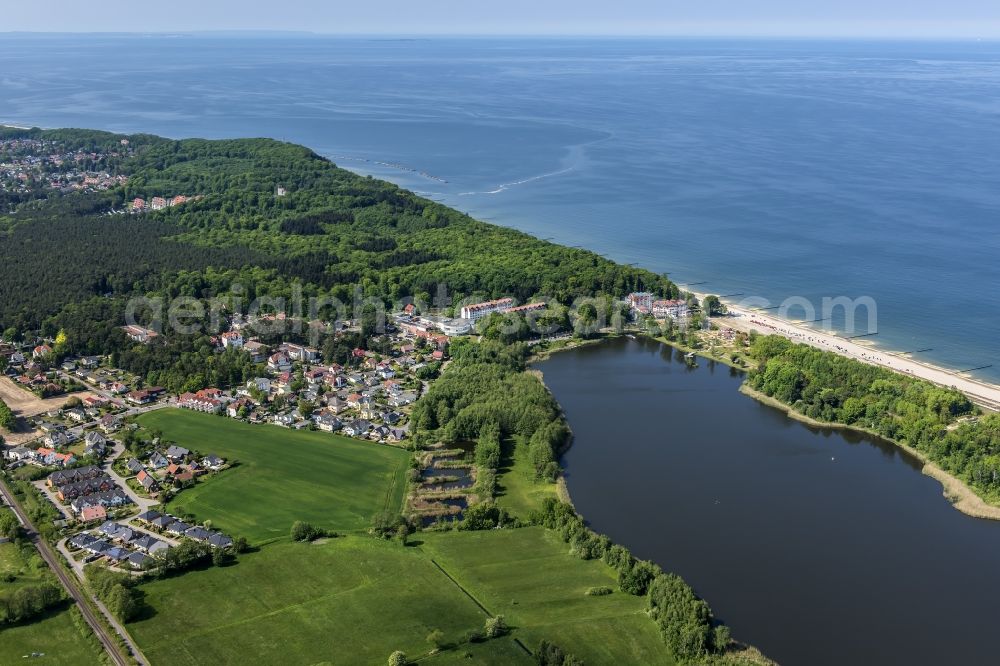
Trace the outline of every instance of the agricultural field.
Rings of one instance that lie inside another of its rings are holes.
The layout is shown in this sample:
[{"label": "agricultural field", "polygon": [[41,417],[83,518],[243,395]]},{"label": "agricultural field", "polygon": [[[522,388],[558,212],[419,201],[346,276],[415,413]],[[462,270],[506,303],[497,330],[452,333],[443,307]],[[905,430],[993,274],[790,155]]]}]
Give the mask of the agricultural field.
[{"label": "agricultural field", "polygon": [[[348,536],[309,544],[278,540],[240,558],[235,566],[211,568],[142,585],[151,611],[128,627],[148,657],[157,664],[223,663],[237,650],[255,655],[255,664],[383,663],[393,650],[403,650],[410,659],[429,664],[534,664],[529,652],[542,639],[551,640],[590,663],[669,663],[653,624],[644,614],[644,601],[618,592],[600,597],[585,595],[590,587],[616,584],[612,571],[601,562],[578,560],[555,535],[535,527],[504,531],[417,533],[409,547],[364,536]],[[481,629],[487,616],[503,613],[513,632],[507,637],[476,643],[466,641],[471,632]],[[444,650],[434,655],[426,637],[435,629],[443,633]]]},{"label": "agricultural field", "polygon": [[374,514],[386,509],[397,510],[401,506],[410,454],[404,450],[320,432],[294,431],[270,425],[251,425],[225,418],[177,409],[150,411],[137,420],[143,428],[160,430],[164,439],[206,454],[212,453],[237,463],[233,468],[199,482],[195,487],[183,491],[171,501],[167,510],[193,514],[199,521],[212,520],[213,527],[256,543],[287,535],[293,521],[304,520],[322,528],[345,531],[361,530],[369,525]]},{"label": "agricultural field", "polygon": [[[252,654],[254,663],[267,664],[348,663],[384,663],[393,650],[404,650],[411,659],[429,653],[433,647],[425,639],[434,628],[442,632],[446,641],[456,642],[484,624],[486,614],[436,567],[420,548],[363,537],[348,536],[311,544],[283,541],[267,544],[258,552],[241,556],[236,566],[208,569],[143,585],[151,617],[129,624],[129,629],[154,664],[188,664],[227,663],[234,653]],[[509,639],[471,646],[477,655],[490,655],[479,663],[510,663],[509,655],[518,655]]]},{"label": "agricultural field", "polygon": [[[569,552],[569,547],[554,533],[539,527],[512,530],[473,532],[427,533],[422,546],[442,569],[494,615],[504,615],[510,625],[518,628],[513,634],[533,650],[542,639],[551,641],[589,664],[614,663],[672,664],[654,624],[645,614],[645,599],[619,592],[615,572],[601,561],[584,561]],[[614,590],[609,596],[587,596],[587,589],[606,585]]]}]

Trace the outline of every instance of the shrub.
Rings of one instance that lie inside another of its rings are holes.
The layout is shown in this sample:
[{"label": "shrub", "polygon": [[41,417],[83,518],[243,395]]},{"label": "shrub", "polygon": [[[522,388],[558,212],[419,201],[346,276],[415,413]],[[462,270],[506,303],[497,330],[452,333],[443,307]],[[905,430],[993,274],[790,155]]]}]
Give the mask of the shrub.
[{"label": "shrub", "polygon": [[506,634],[508,632],[508,628],[502,615],[488,618],[487,619],[484,625],[484,633],[487,638],[496,638]]},{"label": "shrub", "polygon": [[404,652],[397,650],[392,653],[388,659],[387,666],[405,666],[409,663],[407,658]]},{"label": "shrub", "polygon": [[598,586],[589,588],[586,593],[587,596],[604,596],[612,594],[613,590],[607,586]]}]

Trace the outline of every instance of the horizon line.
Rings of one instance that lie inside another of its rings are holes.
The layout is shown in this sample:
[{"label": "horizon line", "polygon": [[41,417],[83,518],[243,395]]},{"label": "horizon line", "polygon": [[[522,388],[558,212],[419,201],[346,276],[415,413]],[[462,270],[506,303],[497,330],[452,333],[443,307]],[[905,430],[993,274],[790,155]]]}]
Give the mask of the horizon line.
[{"label": "horizon line", "polygon": [[729,39],[775,41],[943,41],[969,42],[1000,42],[1000,34],[987,34],[976,36],[965,34],[885,34],[839,33],[682,33],[663,32],[655,33],[509,33],[449,32],[399,33],[387,32],[328,32],[309,30],[235,29],[214,29],[194,30],[183,29],[179,30],[94,30],[60,31],[12,30],[0,31],[0,36],[235,36],[291,36],[321,38],[361,38],[407,40],[454,38],[463,39],[660,39],[695,40]]}]

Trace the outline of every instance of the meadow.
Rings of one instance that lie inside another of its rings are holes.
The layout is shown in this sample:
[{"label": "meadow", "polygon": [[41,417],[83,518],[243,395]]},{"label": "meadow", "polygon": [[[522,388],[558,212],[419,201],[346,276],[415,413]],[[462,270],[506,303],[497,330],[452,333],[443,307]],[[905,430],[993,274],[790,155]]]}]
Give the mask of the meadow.
[{"label": "meadow", "polygon": [[[151,616],[128,626],[150,660],[157,664],[227,663],[235,653],[253,655],[254,664],[352,663],[383,663],[394,650],[403,649],[411,659],[432,651],[426,637],[437,628],[449,642],[462,640],[469,632],[482,627],[487,615],[441,573],[419,548],[364,537],[348,536],[311,544],[283,540],[266,545],[258,552],[241,556],[238,565],[188,573],[181,577],[156,581],[143,585]],[[508,663],[519,658],[518,649],[509,639],[472,646],[477,654],[497,663]]]},{"label": "meadow", "polygon": [[505,443],[505,452],[498,474],[497,503],[520,518],[527,519],[534,510],[540,509],[545,498],[558,496],[556,483],[536,479],[536,471],[531,459],[528,443],[522,437],[516,436]]},{"label": "meadow", "polygon": [[75,666],[104,663],[105,655],[96,638],[91,634],[78,610],[67,602],[65,606],[48,613],[42,618],[28,623],[0,629],[0,664],[29,663],[34,661],[24,657],[33,653],[43,653],[44,657],[37,658],[46,665]]},{"label": "meadow", "polygon": [[251,425],[226,418],[182,410],[169,409],[150,412],[139,417],[137,422],[148,430],[160,430],[164,439],[205,454],[213,453],[236,463],[234,467],[198,482],[196,486],[182,491],[167,506],[172,512],[193,514],[200,521],[211,520],[214,527],[257,543],[287,535],[293,521],[303,520],[326,529],[352,531],[367,528],[374,514],[384,510],[399,510],[405,488],[405,474],[410,456],[408,451],[321,432],[295,431],[269,425]]},{"label": "meadow", "polygon": [[[404,650],[410,659],[430,664],[470,663],[497,664],[535,663],[524,646],[533,650],[543,638],[561,645],[587,662],[664,663],[663,648],[652,622],[643,613],[644,601],[618,592],[602,597],[585,595],[590,586],[615,585],[613,572],[600,561],[584,562],[567,552],[567,548],[555,535],[536,527],[505,531],[420,533],[409,546],[354,535],[310,544],[278,540],[240,558],[238,565],[204,570],[142,585],[151,612],[128,627],[150,659],[157,664],[224,663],[235,652],[255,654],[255,664],[382,663],[394,649]],[[468,636],[494,614],[504,614],[513,631],[509,637],[469,644]],[[446,648],[434,655],[426,637],[435,629],[442,632]]]},{"label": "meadow", "polygon": [[[423,547],[441,568],[494,615],[504,615],[509,625],[516,627],[515,635],[533,650],[542,639],[555,643],[589,664],[612,663],[671,664],[655,625],[645,614],[646,600],[618,591],[615,572],[599,560],[584,561],[569,552],[569,548],[555,533],[538,527],[499,531],[426,533]],[[606,585],[615,591],[605,596],[587,596],[587,589]]]},{"label": "meadow", "polygon": [[[95,637],[91,634],[78,610],[67,601],[34,620],[20,624],[0,628],[0,664],[19,663],[25,655],[33,653],[44,653],[44,663],[71,666],[101,663],[103,652]],[[9,590],[24,585],[37,583],[47,579],[55,580],[40,557],[30,548],[23,550],[13,543],[0,543],[0,576],[14,576],[14,580],[0,583],[0,589]]]}]

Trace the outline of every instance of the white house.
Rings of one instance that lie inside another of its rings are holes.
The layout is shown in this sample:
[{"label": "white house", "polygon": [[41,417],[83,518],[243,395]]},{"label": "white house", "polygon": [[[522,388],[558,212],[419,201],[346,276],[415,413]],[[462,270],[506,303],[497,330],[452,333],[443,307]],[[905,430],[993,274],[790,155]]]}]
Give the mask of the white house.
[{"label": "white house", "polygon": [[242,348],[244,345],[244,338],[238,331],[229,331],[221,335],[222,346],[227,349],[230,348]]}]

